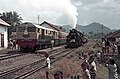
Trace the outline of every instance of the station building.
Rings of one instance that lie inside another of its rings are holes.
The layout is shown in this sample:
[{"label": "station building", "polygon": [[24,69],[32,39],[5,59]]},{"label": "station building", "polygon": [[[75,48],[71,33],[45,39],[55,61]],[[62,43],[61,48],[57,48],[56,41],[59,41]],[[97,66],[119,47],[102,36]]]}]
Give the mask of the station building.
[{"label": "station building", "polygon": [[0,20],[0,47],[2,47],[7,48],[8,46],[8,36],[7,29],[10,25],[1,19]]},{"label": "station building", "polygon": [[120,39],[120,30],[116,30],[116,31],[110,33],[105,36],[105,38],[112,42],[118,42]]}]

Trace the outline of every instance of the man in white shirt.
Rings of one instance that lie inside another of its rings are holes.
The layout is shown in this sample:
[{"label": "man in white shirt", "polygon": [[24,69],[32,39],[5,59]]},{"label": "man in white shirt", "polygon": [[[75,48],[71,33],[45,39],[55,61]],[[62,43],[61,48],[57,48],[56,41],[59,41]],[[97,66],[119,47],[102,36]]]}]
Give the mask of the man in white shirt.
[{"label": "man in white shirt", "polygon": [[51,43],[51,49],[53,49],[54,41],[52,38]]}]

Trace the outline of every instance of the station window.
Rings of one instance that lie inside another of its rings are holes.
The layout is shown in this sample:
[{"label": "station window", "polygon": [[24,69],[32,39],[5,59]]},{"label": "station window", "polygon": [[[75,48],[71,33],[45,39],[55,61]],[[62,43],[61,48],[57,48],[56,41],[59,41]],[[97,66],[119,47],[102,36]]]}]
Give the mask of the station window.
[{"label": "station window", "polygon": [[46,29],[46,33],[47,35],[47,31]]},{"label": "station window", "polygon": [[38,32],[40,33],[40,28],[38,28]]}]

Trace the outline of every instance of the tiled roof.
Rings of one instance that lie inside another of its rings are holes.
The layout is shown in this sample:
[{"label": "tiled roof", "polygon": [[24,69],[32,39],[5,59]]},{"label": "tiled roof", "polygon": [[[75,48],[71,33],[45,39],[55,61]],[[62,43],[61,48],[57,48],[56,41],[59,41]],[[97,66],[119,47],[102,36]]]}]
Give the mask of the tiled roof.
[{"label": "tiled roof", "polygon": [[111,38],[120,37],[120,30],[118,30],[105,36],[107,38]]},{"label": "tiled roof", "polygon": [[0,20],[0,25],[9,26],[10,26],[10,25],[1,19]]},{"label": "tiled roof", "polygon": [[120,29],[119,31],[118,29],[117,34],[116,34],[112,37],[120,37]]},{"label": "tiled roof", "polygon": [[47,24],[56,30],[59,31],[66,32],[62,29],[61,29],[56,25],[54,25],[45,21],[44,22],[39,25],[41,25],[45,23]]}]

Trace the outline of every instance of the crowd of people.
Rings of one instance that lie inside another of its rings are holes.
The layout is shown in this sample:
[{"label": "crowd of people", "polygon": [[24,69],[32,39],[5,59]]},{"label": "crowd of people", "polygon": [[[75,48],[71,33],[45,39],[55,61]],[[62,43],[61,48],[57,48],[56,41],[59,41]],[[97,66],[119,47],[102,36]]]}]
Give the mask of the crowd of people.
[{"label": "crowd of people", "polygon": [[83,61],[81,65],[82,71],[83,69],[82,79],[96,79],[96,73],[97,69],[96,68],[96,64],[94,60],[94,56],[92,55],[88,58],[87,54],[86,56],[85,54],[84,57]]},{"label": "crowd of people", "polygon": [[[102,39],[102,53],[103,51],[104,55],[115,54],[117,52],[119,56],[120,52],[120,38],[119,41],[115,42],[116,41],[113,42],[112,40],[112,42],[107,39],[103,38]],[[113,51],[110,51],[111,50]]]},{"label": "crowd of people", "polygon": [[[83,57],[81,66],[82,70],[82,79],[98,79],[96,78],[97,72],[97,70],[95,60],[95,55],[90,53],[89,53],[85,55],[84,54],[83,50],[81,53],[82,58]],[[119,47],[120,46],[118,46],[114,43],[112,43],[108,40],[102,39],[102,51],[98,50],[96,54],[97,60],[101,62],[102,60],[102,54],[105,55],[109,55],[110,53],[110,47],[112,47],[112,52],[115,53],[118,48],[118,54],[120,54]],[[117,66],[115,62],[115,59],[111,57],[109,57],[105,63],[105,67],[108,68],[108,73],[109,79],[118,79]],[[55,75],[54,73],[54,78],[57,79],[63,79],[63,72],[59,71],[56,71]],[[50,62],[50,58],[48,53],[45,54],[46,60],[46,65],[49,71],[50,67],[51,69]],[[16,49],[16,42],[15,40],[11,40],[10,42],[12,45],[12,49]],[[53,49],[54,41],[55,40],[51,40],[51,49]],[[45,74],[48,74],[48,70],[47,73]]]},{"label": "crowd of people", "polygon": [[[82,63],[80,67],[82,68],[82,76],[79,78],[77,79],[97,79],[99,74],[97,74],[97,67],[96,62],[97,62],[100,64],[101,64],[102,63],[99,63],[100,62],[102,62],[102,54],[104,55],[108,55],[110,54],[109,51],[110,53],[109,49],[110,43],[107,39],[107,41],[104,40],[103,42],[102,40],[103,44],[101,52],[99,49],[96,53],[94,51],[90,51],[86,54],[84,56],[84,51],[81,52]],[[114,58],[113,58],[109,56],[107,60],[104,60],[107,62],[103,62],[102,65],[103,63],[108,70],[108,79],[119,79],[118,76],[117,69],[118,71],[117,67],[118,68]],[[57,72],[56,70],[56,73],[54,75],[54,79],[63,79],[63,75],[64,73],[60,71]],[[49,56],[46,56],[47,66],[49,70],[50,68],[50,60]],[[114,48],[116,48],[115,44],[111,44],[114,46],[112,49],[114,53],[116,49]],[[57,73],[59,72],[60,74]],[[62,73],[62,77],[61,75]],[[96,60],[97,58],[97,61]]]}]

